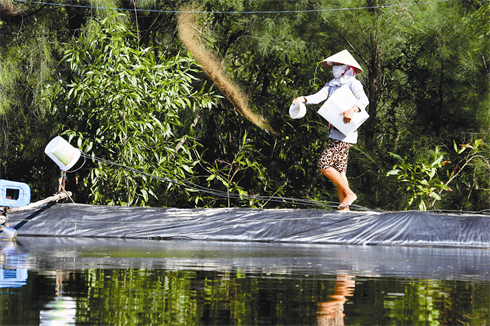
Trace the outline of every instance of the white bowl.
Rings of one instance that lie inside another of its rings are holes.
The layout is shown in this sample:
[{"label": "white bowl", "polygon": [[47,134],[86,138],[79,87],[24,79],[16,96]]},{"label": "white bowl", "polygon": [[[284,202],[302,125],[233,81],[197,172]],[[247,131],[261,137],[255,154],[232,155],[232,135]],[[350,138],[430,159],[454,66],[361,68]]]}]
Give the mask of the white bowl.
[{"label": "white bowl", "polygon": [[289,113],[292,119],[300,119],[304,117],[306,113],[306,105],[300,102],[295,102],[293,103],[292,103],[289,109]]}]

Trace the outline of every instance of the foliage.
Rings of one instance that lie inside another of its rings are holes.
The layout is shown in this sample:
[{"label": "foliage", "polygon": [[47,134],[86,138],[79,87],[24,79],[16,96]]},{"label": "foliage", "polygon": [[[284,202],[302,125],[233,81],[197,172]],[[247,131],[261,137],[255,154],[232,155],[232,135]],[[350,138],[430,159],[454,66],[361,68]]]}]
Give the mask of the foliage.
[{"label": "foliage", "polygon": [[[456,162],[451,172],[447,171],[448,180],[446,184],[452,183],[456,184],[452,187],[457,191],[456,198],[451,199],[454,204],[460,204],[459,210],[464,210],[469,206],[478,207],[482,205],[477,202],[488,202],[489,198],[488,190],[490,189],[489,177],[490,173],[490,151],[488,145],[483,140],[483,138],[478,138],[473,141],[468,143],[459,145],[453,140],[454,152],[456,155],[453,161]],[[476,205],[470,202],[470,196],[475,193],[478,194],[474,198]]]},{"label": "foliage", "polygon": [[[245,133],[239,146],[237,152],[234,153],[231,161],[214,160],[213,164],[202,161],[203,170],[209,175],[206,179],[209,188],[214,189],[223,186],[226,188],[226,206],[230,207],[232,202],[230,195],[234,197],[237,193],[240,197],[239,202],[246,206],[253,206],[261,204],[253,200],[253,194],[249,194],[245,189],[250,187],[250,181],[258,182],[264,185],[268,183],[265,173],[266,168],[258,163],[258,156],[261,154],[255,148],[248,137],[247,133]],[[221,198],[211,197],[207,198],[200,195],[195,195],[195,201],[202,201],[206,207],[211,207]],[[244,195],[248,198],[243,198]]]},{"label": "foliage", "polygon": [[[199,90],[194,90],[194,61],[186,57],[178,56],[167,58],[163,56],[155,57],[151,48],[142,49],[134,45],[134,35],[115,21],[116,16],[92,22],[87,32],[66,51],[63,61],[70,65],[71,80],[62,80],[58,86],[61,90],[55,103],[66,134],[75,139],[77,146],[91,157],[100,157],[158,177],[179,180],[192,173],[194,162],[189,152],[199,145],[192,136],[192,129],[184,128],[187,120],[194,119],[199,110],[212,107],[216,97],[207,91],[204,83]],[[158,193],[164,191],[157,181],[144,175],[132,175],[127,170],[98,161],[84,180],[86,187],[90,187],[91,202],[101,204],[131,205],[148,203],[150,196],[165,201]]]},{"label": "foliage", "polygon": [[43,150],[51,136],[51,132],[56,132],[51,112],[43,99],[44,82],[57,72],[57,65],[62,53],[61,44],[65,39],[66,34],[62,30],[58,33],[55,29],[57,25],[65,23],[68,19],[62,11],[54,10],[35,18],[30,15],[36,13],[37,9],[11,1],[1,1],[0,6],[0,125],[0,178],[14,180],[29,183],[31,190],[31,196],[33,200],[43,199],[58,188],[56,179],[59,173],[46,158]]},{"label": "foliage", "polygon": [[458,146],[454,140],[453,143],[455,152],[459,155],[468,150],[465,157],[460,161],[458,165],[463,164],[455,174],[456,169],[453,170],[449,176],[449,180],[448,183],[457,177],[458,173],[459,175],[465,167],[467,165],[471,162],[477,159],[481,158],[488,164],[488,160],[485,156],[481,155],[481,148],[483,144],[482,139],[483,138],[479,138],[472,143],[462,144]]},{"label": "foliage", "polygon": [[[328,127],[311,106],[302,120],[291,120],[286,111],[294,97],[317,92],[331,77],[331,72],[318,64],[322,58],[345,48],[352,52],[365,71],[357,76],[364,85],[370,100],[368,108],[371,118],[361,127],[359,142],[350,153],[348,175],[351,186],[359,196],[358,204],[371,208],[398,209],[402,200],[392,195],[399,186],[396,178],[385,176],[399,160],[389,153],[396,153],[412,164],[430,166],[436,159],[426,154],[436,147],[443,148],[456,171],[451,181],[452,192],[446,192],[436,204],[442,209],[487,209],[490,198],[489,172],[485,158],[488,154],[488,144],[481,143],[479,153],[462,169],[468,149],[459,155],[451,150],[453,140],[464,145],[488,134],[490,95],[489,43],[490,1],[456,1],[401,4],[393,1],[361,0],[335,1],[314,0],[282,1],[206,0],[198,2],[200,28],[195,31],[215,54],[219,68],[242,89],[251,110],[264,117],[270,124],[273,133],[257,128],[237,112],[229,101],[211,96],[205,85],[206,75],[185,54],[186,50],[176,34],[177,11],[185,1],[135,1],[98,0],[85,3],[108,8],[120,7],[129,10],[122,16],[109,18],[103,27],[99,24],[116,10],[85,9],[3,1],[1,11],[0,127],[2,132],[0,140],[0,177],[28,182],[38,198],[49,195],[58,173],[41,149],[55,135],[65,130],[87,153],[159,176],[175,179],[191,178],[202,187],[217,187],[223,191],[336,201],[336,188],[316,170],[316,161],[327,139]],[[68,180],[67,188],[76,188],[77,200],[83,202],[183,206],[222,205],[201,194],[192,193],[193,199],[201,197],[204,201],[188,202],[189,194],[181,190],[168,192],[168,185],[99,163],[88,163]],[[265,203],[230,200],[230,205],[261,207]],[[194,167],[197,156],[208,170]],[[160,78],[160,68],[168,75],[167,79]],[[68,54],[62,64],[57,65],[64,53]],[[269,202],[266,207],[284,207]],[[176,90],[177,82],[186,86]]]},{"label": "foliage", "polygon": [[405,191],[408,196],[408,201],[404,209],[407,209],[414,204],[420,210],[425,211],[429,207],[433,206],[429,202],[432,198],[439,201],[441,198],[437,190],[450,190],[450,188],[440,180],[437,174],[438,169],[450,162],[443,160],[443,156],[437,147],[434,153],[432,159],[428,160],[424,157],[418,155],[413,163],[407,162],[407,157],[403,157],[393,153],[390,154],[400,162],[396,165],[394,165],[392,170],[387,173],[388,176],[392,175],[396,175],[401,184],[399,190]]},{"label": "foliage", "polygon": [[[254,187],[253,192],[263,192],[266,188],[269,193],[281,196],[317,199],[332,199],[331,193],[323,188],[331,186],[318,173],[315,167],[317,157],[326,141],[326,127],[311,109],[307,118],[301,121],[292,121],[287,114],[287,109],[293,97],[301,95],[300,88],[308,87],[310,93],[324,85],[325,81],[311,75],[311,69],[315,67],[318,57],[314,57],[312,49],[305,45],[304,36],[313,39],[313,34],[301,34],[301,27],[312,26],[301,23],[307,17],[296,17],[292,14],[271,17],[262,15],[237,15],[236,18],[220,14],[203,15],[204,25],[208,26],[203,32],[209,41],[208,46],[213,48],[219,56],[224,68],[235,80],[239,80],[242,87],[249,94],[250,104],[256,112],[264,115],[265,119],[271,123],[272,133],[264,132],[237,118],[235,114],[228,112],[234,109],[226,102],[221,102],[221,110],[215,110],[212,116],[207,117],[207,125],[213,127],[203,133],[203,140],[211,150],[202,157],[207,161],[213,161],[217,158],[223,161],[233,161],[232,154],[237,151],[237,143],[246,132],[263,154],[257,163],[267,167],[268,180],[266,186],[261,189]],[[258,1],[251,4],[243,4],[243,10],[264,10],[273,7],[278,10],[304,9],[308,2],[281,3],[278,7],[267,1]],[[224,11],[240,8],[236,3],[220,1],[209,1],[203,8]],[[279,38],[278,31],[283,31]]]}]

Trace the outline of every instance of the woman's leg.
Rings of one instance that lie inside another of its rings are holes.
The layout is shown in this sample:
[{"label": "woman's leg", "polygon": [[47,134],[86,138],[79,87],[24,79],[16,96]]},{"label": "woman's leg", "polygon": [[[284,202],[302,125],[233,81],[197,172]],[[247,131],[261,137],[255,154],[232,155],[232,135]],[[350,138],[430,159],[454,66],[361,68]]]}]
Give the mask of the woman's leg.
[{"label": "woman's leg", "polygon": [[320,172],[329,178],[336,186],[340,204],[339,209],[344,211],[348,211],[350,206],[357,198],[356,194],[350,189],[346,175],[348,156],[349,150],[352,144],[347,143],[333,139],[329,139],[326,147],[322,153],[317,163],[317,166]]},{"label": "woman's leg", "polygon": [[[339,210],[345,211],[349,211],[349,205],[353,203],[353,201],[348,205],[339,205]],[[342,195],[342,197],[339,196],[339,199],[340,203],[343,203],[347,195],[342,191],[340,191]],[[344,172],[341,172],[341,175],[347,184],[348,186],[348,182],[345,170]],[[337,188],[338,190],[338,194],[339,192],[339,188]],[[357,195],[355,200],[354,198],[354,202],[357,198]],[[349,188],[350,190],[350,187]]]},{"label": "woman's leg", "polygon": [[347,178],[345,172],[338,172],[334,167],[329,167],[326,169],[320,169],[320,172],[330,179],[337,187],[337,191],[339,196],[339,200],[340,204],[339,209],[348,210],[348,206],[352,204],[357,198],[357,196],[349,187]]}]

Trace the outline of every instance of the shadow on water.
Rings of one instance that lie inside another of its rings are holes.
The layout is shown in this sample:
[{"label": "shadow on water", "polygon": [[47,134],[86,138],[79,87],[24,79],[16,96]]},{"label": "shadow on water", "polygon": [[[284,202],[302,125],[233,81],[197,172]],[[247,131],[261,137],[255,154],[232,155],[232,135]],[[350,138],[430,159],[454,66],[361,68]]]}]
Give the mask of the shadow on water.
[{"label": "shadow on water", "polygon": [[162,241],[89,238],[64,238],[20,237],[17,243],[0,243],[2,249],[0,277],[0,325],[51,324],[93,324],[224,325],[322,325],[385,324],[408,325],[444,324],[489,324],[490,292],[490,261],[488,250],[444,248],[259,243]]}]

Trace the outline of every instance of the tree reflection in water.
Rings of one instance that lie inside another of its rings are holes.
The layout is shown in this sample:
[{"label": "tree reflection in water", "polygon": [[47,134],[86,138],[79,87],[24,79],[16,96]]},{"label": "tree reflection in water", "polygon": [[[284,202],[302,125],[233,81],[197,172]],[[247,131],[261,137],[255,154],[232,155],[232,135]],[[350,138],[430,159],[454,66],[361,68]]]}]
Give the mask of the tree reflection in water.
[{"label": "tree reflection in water", "polygon": [[[21,244],[0,244],[4,281],[0,297],[0,325],[21,325],[65,323],[91,325],[210,325],[411,325],[448,324],[489,325],[490,289],[490,257],[487,250],[388,247],[308,246],[265,244],[250,244],[242,245],[224,243],[123,241],[93,239],[23,239]],[[345,262],[356,262],[355,266]]]},{"label": "tree reflection in water", "polygon": [[317,320],[319,326],[335,325],[336,326],[344,325],[344,305],[347,300],[347,297],[353,296],[355,287],[355,283],[354,278],[356,277],[346,274],[341,275],[337,275],[337,279],[333,295],[329,295],[330,300],[318,303],[318,315]]}]

